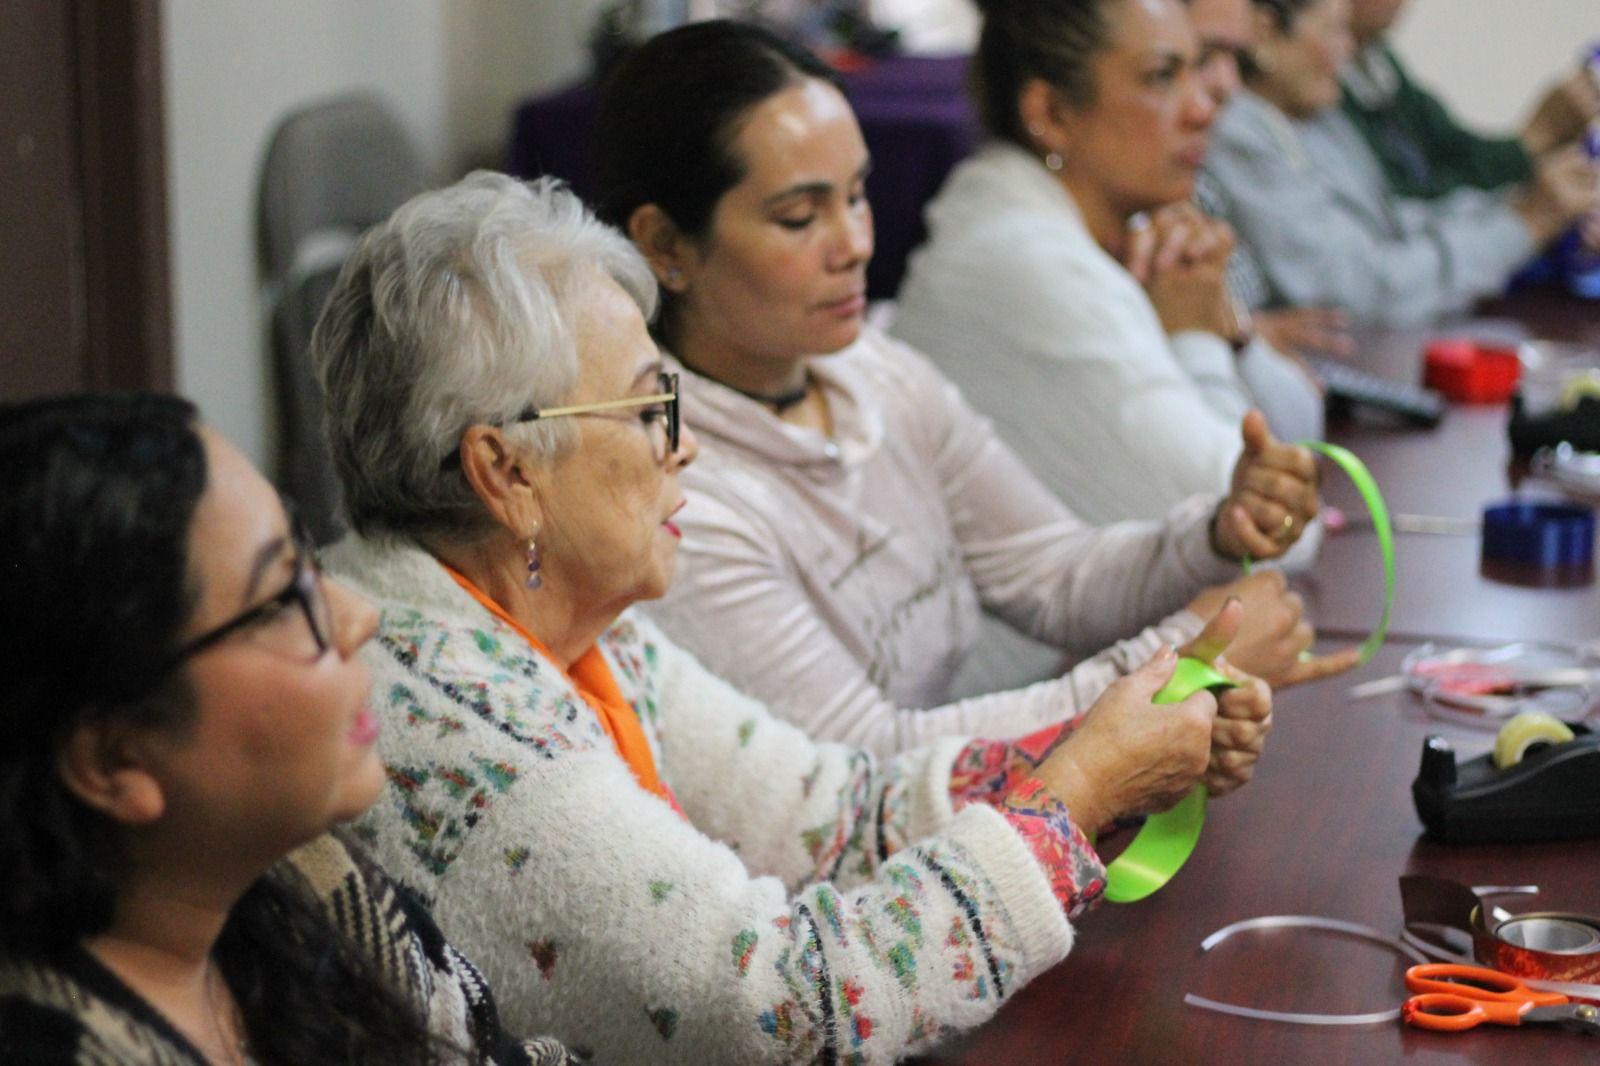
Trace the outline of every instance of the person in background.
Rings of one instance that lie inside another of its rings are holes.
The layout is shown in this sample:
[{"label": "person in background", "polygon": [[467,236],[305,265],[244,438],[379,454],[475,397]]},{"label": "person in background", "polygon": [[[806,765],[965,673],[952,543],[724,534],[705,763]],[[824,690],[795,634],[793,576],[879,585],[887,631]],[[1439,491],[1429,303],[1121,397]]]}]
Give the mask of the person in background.
[{"label": "person in background", "polygon": [[[1276,351],[1292,356],[1311,352],[1348,358],[1356,354],[1347,316],[1335,309],[1322,307],[1266,307],[1271,295],[1264,273],[1247,244],[1236,244],[1228,263],[1228,288],[1240,310],[1241,325],[1252,329]],[[1251,0],[1185,0],[1200,48],[1196,64],[1198,76],[1220,113],[1242,84],[1242,63],[1247,61],[1254,33]],[[1205,172],[1196,175],[1195,200],[1209,215],[1216,216],[1226,211],[1222,195]]]},{"label": "person in background", "polygon": [[[618,67],[604,96],[596,136],[599,212],[632,235],[666,293],[656,334],[675,361],[704,453],[684,477],[694,501],[683,517],[683,573],[653,613],[667,631],[723,676],[818,736],[888,754],[953,731],[1013,736],[1074,712],[1162,643],[1182,643],[1221,602],[1202,586],[1228,580],[1246,540],[1280,555],[1315,511],[1310,454],[1273,441],[1256,415],[1225,503],[1214,492],[1230,483],[1224,464],[1210,494],[1174,503],[1154,522],[1090,528],[1043,488],[923,356],[865,324],[864,275],[872,247],[871,217],[862,189],[869,161],[858,126],[831,70],[809,53],[752,25],[708,21],[656,37]],[[1054,671],[1045,684],[952,702],[952,681],[968,659],[984,609],[1052,646]],[[1288,649],[1312,636],[1281,576],[1263,574],[1242,585],[1248,625],[1263,626],[1237,643],[1233,659],[1274,682],[1312,676]],[[1090,652],[1120,642],[1061,676],[1061,651]]]},{"label": "person in background", "polygon": [[1190,201],[1217,107],[1203,76],[1197,41],[1183,6],[1173,0],[1104,0],[1070,5],[1031,0],[989,2],[972,73],[980,111],[993,142],[956,169],[927,211],[930,241],[911,258],[890,331],[929,353],[1048,486],[1092,522],[1156,518],[1188,495],[1218,491],[1239,457],[1238,421],[1254,406],[1269,411],[1276,432],[1295,439],[1321,436],[1322,396],[1306,376],[1265,343],[1252,343],[1234,310],[1225,281],[1233,243],[1227,227],[1204,216]]},{"label": "person in background", "polygon": [[1586,69],[1575,69],[1547,91],[1519,132],[1511,136],[1486,136],[1464,127],[1434,95],[1415,81],[1385,37],[1405,7],[1405,0],[1351,0],[1351,28],[1355,41],[1355,53],[1342,72],[1342,107],[1378,160],[1390,189],[1401,198],[1436,199],[1466,187],[1493,190],[1532,181],[1541,158],[1581,138],[1587,123],[1600,113],[1600,88]]},{"label": "person in background", "polygon": [[[1108,688],[1084,715],[1013,743],[950,736],[882,760],[861,748],[817,742],[715,676],[632,609],[671,585],[684,516],[700,505],[680,482],[698,453],[695,433],[680,421],[678,386],[645,326],[657,296],[652,272],[624,236],[600,224],[560,185],[482,174],[414,199],[360,240],[334,287],[311,344],[352,535],[329,552],[330,566],[381,605],[378,639],[365,647],[390,785],[360,827],[394,875],[433,901],[441,926],[480,959],[512,1021],[591,1049],[602,1063],[888,1061],[990,1017],[1007,998],[1068,953],[1075,923],[1100,896],[1105,874],[1087,837],[1128,812],[1168,807],[1199,780],[1221,793],[1248,780],[1270,725],[1271,693],[1258,681],[1226,695],[1153,705],[1175,662],[1170,647]],[[1242,606],[1228,602],[1187,651],[1214,659],[1238,630]]]},{"label": "person in background", "polygon": [[1353,124],[1339,109],[1339,71],[1351,53],[1347,0],[1255,0],[1256,33],[1245,84],[1221,117],[1206,168],[1223,193],[1225,216],[1262,265],[1275,304],[1338,307],[1359,320],[1390,325],[1414,325],[1469,308],[1475,300],[1500,290],[1510,273],[1532,253],[1594,207],[1600,194],[1594,169],[1572,148],[1542,164],[1536,181],[1509,196],[1465,188],[1436,201],[1405,200],[1394,196],[1379,164]]},{"label": "person in background", "polygon": [[492,998],[477,971],[442,938],[425,909],[331,828],[368,808],[384,786],[366,670],[356,657],[377,621],[371,606],[321,576],[270,485],[182,399],[124,394],[0,405],[0,622],[6,694],[0,705],[0,1004],[0,1060],[34,1066],[79,1063],[315,1066],[321,1064],[568,1063],[568,1054],[552,1040],[519,1045],[501,1034]]}]

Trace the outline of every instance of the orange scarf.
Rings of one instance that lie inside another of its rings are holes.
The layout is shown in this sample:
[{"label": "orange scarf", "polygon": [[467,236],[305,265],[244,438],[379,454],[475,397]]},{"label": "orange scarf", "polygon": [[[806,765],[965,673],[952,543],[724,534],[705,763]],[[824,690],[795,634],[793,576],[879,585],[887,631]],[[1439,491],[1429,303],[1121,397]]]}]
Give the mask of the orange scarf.
[{"label": "orange scarf", "polygon": [[440,565],[463,590],[520,636],[535,650],[553,663],[593,711],[619,754],[628,765],[643,788],[659,796],[681,811],[670,791],[659,778],[652,753],[636,714],[621,693],[606,661],[596,646],[591,646],[566,670],[548,648],[501,606],[492,600],[462,574],[441,561]]}]

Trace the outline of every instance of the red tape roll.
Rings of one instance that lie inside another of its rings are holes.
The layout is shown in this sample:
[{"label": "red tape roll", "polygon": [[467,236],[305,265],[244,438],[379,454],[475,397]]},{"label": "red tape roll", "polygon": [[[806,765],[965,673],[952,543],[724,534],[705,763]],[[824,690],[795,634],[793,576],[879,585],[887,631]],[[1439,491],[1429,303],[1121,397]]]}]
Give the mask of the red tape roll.
[{"label": "red tape roll", "polygon": [[[1481,964],[1508,974],[1537,979],[1600,985],[1600,918],[1568,913],[1546,912],[1518,915],[1490,926],[1486,924],[1482,905],[1473,908],[1469,930],[1472,936],[1475,956]],[[1529,942],[1538,943],[1537,936],[1518,944],[1518,938],[1509,937],[1510,927],[1519,927],[1543,922],[1548,930],[1560,936],[1571,936],[1575,930],[1589,930],[1588,950],[1546,950],[1524,945]]]},{"label": "red tape roll", "polygon": [[1432,926],[1458,930],[1469,934],[1477,963],[1524,979],[1596,986],[1594,999],[1600,1002],[1600,917],[1572,913],[1540,912],[1510,915],[1501,910],[1498,918],[1470,887],[1448,879],[1421,875],[1407,875],[1399,878],[1407,934],[1416,935]]}]

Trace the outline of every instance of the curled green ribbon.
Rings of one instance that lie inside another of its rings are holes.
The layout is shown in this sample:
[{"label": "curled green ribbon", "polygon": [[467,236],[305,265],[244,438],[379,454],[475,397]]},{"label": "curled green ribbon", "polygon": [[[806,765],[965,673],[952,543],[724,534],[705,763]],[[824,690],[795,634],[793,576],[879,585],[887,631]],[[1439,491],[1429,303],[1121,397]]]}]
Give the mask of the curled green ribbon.
[{"label": "curled green ribbon", "polygon": [[[1204,821],[1207,802],[1206,789],[1200,784],[1172,809],[1149,817],[1124,852],[1107,866],[1105,899],[1115,903],[1126,903],[1141,900],[1162,887],[1185,863],[1197,844]],[[1185,657],[1179,659],[1171,678],[1151,700],[1157,705],[1178,703],[1204,688],[1217,693],[1238,686],[1238,682],[1222,674],[1211,664],[1199,659]]]},{"label": "curled green ribbon", "polygon": [[[1203,785],[1195,787],[1178,805],[1168,811],[1150,816],[1124,852],[1107,867],[1106,899],[1114,903],[1129,903],[1144,899],[1165,885],[1187,861],[1197,844],[1204,823],[1207,795]],[[1315,441],[1303,441],[1298,443],[1328,458],[1343,470],[1356,486],[1370,514],[1379,541],[1385,577],[1384,601],[1378,625],[1360,646],[1360,662],[1366,663],[1385,641],[1394,600],[1395,570],[1392,527],[1387,507],[1371,473],[1357,456],[1341,446]],[[1156,704],[1176,703],[1204,688],[1219,693],[1238,684],[1201,660],[1181,657],[1169,682],[1151,700]]]},{"label": "curled green ribbon", "polygon": [[1378,625],[1360,646],[1360,663],[1366,663],[1384,643],[1389,627],[1395,591],[1395,563],[1392,524],[1385,502],[1375,480],[1363,462],[1349,450],[1337,445],[1315,441],[1301,441],[1301,445],[1323,455],[1340,467],[1356,487],[1370,515],[1379,543],[1384,571],[1385,587],[1383,604]]}]

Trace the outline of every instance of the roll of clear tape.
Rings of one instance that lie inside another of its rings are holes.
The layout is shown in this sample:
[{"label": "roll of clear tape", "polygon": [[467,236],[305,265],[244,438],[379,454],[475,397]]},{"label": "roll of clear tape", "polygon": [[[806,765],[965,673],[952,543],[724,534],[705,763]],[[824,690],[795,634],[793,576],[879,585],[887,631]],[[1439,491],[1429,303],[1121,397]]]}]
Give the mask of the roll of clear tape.
[{"label": "roll of clear tape", "polygon": [[1495,936],[1515,946],[1530,950],[1558,954],[1584,955],[1600,952],[1600,929],[1578,921],[1540,916],[1520,916],[1509,918],[1499,923],[1494,930]]},{"label": "roll of clear tape", "polygon": [[1535,747],[1563,743],[1574,739],[1574,733],[1566,724],[1548,713],[1540,712],[1523,712],[1512,717],[1498,732],[1493,751],[1492,759],[1495,766],[1503,770],[1516,765]]}]

